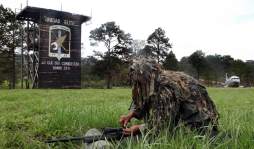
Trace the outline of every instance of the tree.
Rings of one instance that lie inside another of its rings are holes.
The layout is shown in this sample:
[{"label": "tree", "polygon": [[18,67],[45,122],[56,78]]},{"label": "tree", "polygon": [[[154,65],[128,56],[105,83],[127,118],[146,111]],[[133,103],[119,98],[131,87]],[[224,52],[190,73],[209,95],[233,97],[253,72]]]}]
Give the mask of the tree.
[{"label": "tree", "polygon": [[152,50],[152,51],[156,57],[157,58],[157,62],[160,63],[161,63],[163,59],[167,56],[167,51],[172,47],[170,43],[169,44],[169,39],[170,38],[166,37],[165,32],[162,28],[157,28],[148,38],[147,40],[148,44],[148,49]]},{"label": "tree", "polygon": [[172,51],[172,49],[167,56],[164,62],[163,63],[164,68],[168,70],[178,70],[178,62],[175,55]]},{"label": "tree", "polygon": [[121,30],[119,26],[114,23],[116,22],[109,22],[102,24],[100,27],[95,29],[90,32],[90,38],[96,42],[100,42],[103,43],[107,50],[105,53],[101,53],[97,52],[97,55],[101,57],[102,59],[107,60],[106,70],[107,78],[107,88],[112,88],[112,82],[111,84],[113,74],[112,69],[113,64],[112,63],[112,57],[117,57],[121,59],[126,61],[132,51],[131,48],[132,39],[130,34],[126,34],[123,30]]},{"label": "tree", "polygon": [[85,81],[90,80],[88,79],[92,79],[90,78],[95,76],[94,75],[92,76],[93,75],[90,76],[91,73],[94,66],[97,62],[98,60],[93,56],[89,56],[85,58],[81,58],[81,77],[82,83]]},{"label": "tree", "polygon": [[0,84],[3,79],[8,79],[10,80],[8,81],[13,83],[8,86],[11,88],[15,88],[15,47],[17,47],[20,39],[19,33],[23,30],[22,26],[22,22],[16,21],[15,14],[12,10],[3,7],[3,5],[0,5],[0,60],[0,67],[2,68],[0,74],[4,77],[0,77]]},{"label": "tree", "polygon": [[238,77],[242,77],[244,75],[246,67],[247,67],[246,64],[246,63],[239,59],[235,60],[234,60],[232,64],[232,71],[234,74],[240,76]]},{"label": "tree", "polygon": [[253,86],[254,84],[254,78],[253,80],[254,76],[254,62],[251,63],[250,61],[248,62],[247,60],[246,65],[246,67],[244,75],[245,83],[244,81],[246,87],[247,86]]},{"label": "tree", "polygon": [[137,55],[145,57],[155,57],[156,56],[153,51],[154,51],[154,48],[153,47],[149,45],[145,45],[144,48],[139,51],[138,51]]},{"label": "tree", "polygon": [[217,84],[219,80],[220,81],[224,82],[225,78],[225,74],[223,66],[221,61],[222,57],[223,56],[219,55],[215,54],[216,55],[210,55],[206,56],[206,60],[208,64],[210,69],[208,70],[207,70],[211,76],[211,77],[215,83],[216,84]]},{"label": "tree", "polygon": [[224,55],[223,57],[222,55],[221,62],[222,63],[225,73],[232,73],[232,67],[234,62],[234,58],[233,58],[229,55]]},{"label": "tree", "polygon": [[200,74],[205,71],[203,70],[205,69],[207,64],[206,63],[205,54],[200,50],[198,50],[196,51],[192,54],[189,57],[189,61],[193,66],[196,70],[197,74],[197,78],[199,81]]},{"label": "tree", "polygon": [[191,65],[189,61],[189,57],[182,57],[180,61],[179,62],[178,66],[180,71],[182,71],[186,73],[187,74],[192,75],[190,76],[195,76],[196,74],[196,72],[192,65]]}]

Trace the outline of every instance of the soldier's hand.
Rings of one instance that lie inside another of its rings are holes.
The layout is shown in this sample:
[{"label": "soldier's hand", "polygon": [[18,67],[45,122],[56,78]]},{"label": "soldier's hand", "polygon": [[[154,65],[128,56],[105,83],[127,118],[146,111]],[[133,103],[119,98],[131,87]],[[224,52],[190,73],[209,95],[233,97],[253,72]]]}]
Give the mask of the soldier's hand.
[{"label": "soldier's hand", "polygon": [[122,127],[127,127],[128,122],[130,122],[130,120],[134,117],[135,113],[134,112],[130,112],[128,115],[124,115],[120,116],[119,122]]},{"label": "soldier's hand", "polygon": [[123,115],[121,116],[120,117],[119,122],[122,127],[126,127],[131,118],[127,115]]},{"label": "soldier's hand", "polygon": [[140,133],[140,131],[141,125],[134,125],[129,128],[127,128],[123,129],[123,132],[125,136],[135,135],[139,133]]},{"label": "soldier's hand", "polygon": [[127,114],[129,115],[122,115],[119,120],[120,125],[123,127],[127,127],[128,122],[130,122],[130,121],[134,116],[135,118],[135,112],[132,111]]}]

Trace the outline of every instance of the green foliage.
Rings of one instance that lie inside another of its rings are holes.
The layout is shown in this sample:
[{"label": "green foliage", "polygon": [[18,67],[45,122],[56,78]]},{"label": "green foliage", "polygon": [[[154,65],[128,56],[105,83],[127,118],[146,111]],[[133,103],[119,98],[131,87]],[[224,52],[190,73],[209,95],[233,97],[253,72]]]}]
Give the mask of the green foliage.
[{"label": "green foliage", "polygon": [[101,73],[108,74],[106,75],[107,81],[107,88],[112,88],[112,78],[115,72],[116,65],[119,65],[114,63],[114,59],[118,58],[122,60],[122,61],[126,61],[132,51],[131,47],[132,39],[130,34],[126,34],[123,30],[121,30],[119,26],[114,23],[116,22],[108,22],[104,24],[103,24],[98,28],[95,29],[90,32],[90,38],[96,42],[102,42],[106,48],[107,50],[104,54],[99,52],[96,52],[96,56],[98,56],[102,59],[101,64],[105,66],[106,67],[103,67],[104,72],[99,72]]},{"label": "green foliage", "polygon": [[22,25],[23,23],[19,21],[17,21],[15,17],[15,13],[10,9],[8,8],[4,8],[4,6],[2,5],[0,5],[0,54],[4,51],[9,51],[13,48],[19,45],[20,37],[19,35],[20,33],[23,29]]},{"label": "green foliage", "polygon": [[1,51],[5,49],[2,48],[9,48],[14,46],[13,43],[12,37],[15,27],[17,27],[15,23],[15,16],[14,12],[7,8],[4,8],[2,4],[0,6],[0,38],[0,49]]},{"label": "green foliage", "polygon": [[247,66],[246,65],[243,61],[238,59],[238,60],[233,61],[232,66],[232,72],[233,72],[239,75],[240,78],[243,78],[244,76],[245,70]]},{"label": "green foliage", "polygon": [[196,75],[196,71],[190,63],[188,57],[182,57],[179,63],[179,70],[185,72],[187,74],[192,75],[190,76],[195,76]]},{"label": "green foliage", "polygon": [[172,51],[172,49],[167,56],[164,62],[163,63],[163,67],[167,70],[178,70],[178,62],[175,55]]},{"label": "green foliage", "polygon": [[184,57],[180,60],[179,65],[179,70],[184,72],[192,76],[197,76],[201,77],[206,85],[217,86],[222,86],[225,80],[225,75],[226,73],[230,76],[234,75],[239,76],[241,81],[241,85],[246,86],[253,86],[254,84],[254,63],[251,61],[244,62],[241,60],[235,59],[228,55],[223,55],[225,56],[214,54],[216,55],[209,55],[205,56],[205,54],[201,51],[196,51],[193,53],[188,57]]},{"label": "green foliage", "polygon": [[154,52],[154,48],[153,47],[149,45],[145,45],[145,47],[139,51],[138,55],[141,55],[145,57],[156,57],[156,54]]},{"label": "green foliage", "polygon": [[253,80],[254,76],[254,63],[248,63],[247,61],[244,74],[244,80],[242,81],[245,81],[245,85],[247,86],[251,86],[254,85],[254,78]]},{"label": "green foliage", "polygon": [[10,9],[8,8],[4,8],[4,7],[1,3],[0,8],[0,84],[1,84],[3,80],[8,80],[14,84],[15,80],[13,70],[14,72],[15,60],[15,47],[19,46],[20,37],[19,35],[22,30],[23,30],[22,26],[22,22],[16,21],[15,17],[15,13]]},{"label": "green foliage", "polygon": [[89,56],[89,57],[81,59],[81,72],[82,88],[90,88],[88,87],[97,88],[103,88],[105,81],[100,77],[95,74],[93,74],[93,71],[95,66],[98,62],[98,61],[95,57],[91,56]]},{"label": "green foliage", "polygon": [[[107,69],[104,68],[106,68],[108,63],[108,59],[107,58],[99,60],[98,59],[94,59],[94,57],[88,57],[90,58],[83,59],[82,62],[82,87],[87,88],[87,87],[98,88],[104,88],[106,82],[105,82],[104,78],[106,77],[107,73]],[[128,64],[124,62],[120,59],[117,57],[111,57],[111,65],[112,85],[115,86],[127,86],[128,84],[127,80],[128,76]]]},{"label": "green foliage", "polygon": [[207,75],[209,76],[210,80],[214,80],[216,82],[220,81],[224,81],[225,73],[226,73],[223,67],[224,67],[222,61],[221,62],[222,56],[220,55],[208,55],[207,57],[206,55],[206,60],[209,66],[209,69],[206,70],[208,74]]},{"label": "green foliage", "polygon": [[[226,73],[230,76],[234,75],[239,76],[241,80],[241,84],[245,86],[253,86],[254,84],[254,63],[252,63],[252,61],[243,62],[242,60],[232,58],[231,56],[227,55],[222,56],[218,54],[205,56],[205,54],[201,51],[196,51],[188,57],[186,57],[182,58],[179,65],[181,71],[185,71],[187,73],[193,76],[199,76],[203,79],[204,79],[206,84],[209,85],[216,85],[220,86],[223,84],[221,83],[225,81],[225,75]],[[192,71],[192,67],[196,69],[195,70],[196,72]],[[189,58],[189,63],[185,61]],[[192,66],[191,68],[190,63]]]},{"label": "green foliage", "polygon": [[230,55],[226,55],[222,57],[221,56],[221,61],[225,71],[228,72],[230,72],[234,61],[234,57],[233,59]]},{"label": "green foliage", "polygon": [[192,54],[190,55],[189,60],[189,61],[193,66],[196,69],[197,73],[197,79],[199,79],[200,74],[205,71],[206,66],[207,66],[206,62],[205,55],[201,50],[198,50],[196,51]]},{"label": "green foliage", "polygon": [[[131,89],[111,89],[113,90],[97,89],[69,90],[1,90],[0,99],[0,148],[47,148],[43,141],[49,138],[57,136],[78,136],[83,135],[89,128],[119,127],[118,120],[119,116],[126,113],[131,100]],[[137,140],[129,139],[124,140],[121,145],[116,143],[115,148],[168,148],[198,148],[196,149],[213,148],[221,149],[228,148],[237,149],[241,148],[244,149],[253,147],[254,119],[253,115],[254,101],[254,88],[240,88],[236,89],[222,88],[209,88],[208,91],[210,95],[214,100],[220,114],[220,127],[219,125],[220,134],[215,138],[202,137],[184,128],[177,130],[175,134],[163,132],[160,137],[156,138],[154,142],[149,142],[148,137],[144,136]],[[81,148],[82,144],[78,142],[76,143],[61,143],[53,145],[53,148]],[[141,123],[137,121],[132,121],[132,123]]]},{"label": "green foliage", "polygon": [[119,56],[125,58],[132,52],[130,48],[132,41],[131,35],[127,33],[127,34],[122,30],[121,30],[119,26],[114,23],[116,22],[109,22],[102,24],[100,27],[95,29],[90,32],[90,36],[88,36],[96,42],[101,42],[104,44],[108,51],[104,54],[109,57],[112,56]]},{"label": "green foliage", "polygon": [[8,89],[9,87],[9,81],[8,80],[4,80],[1,85],[0,88],[3,89]]},{"label": "green foliage", "polygon": [[169,39],[170,38],[166,37],[165,31],[161,28],[160,27],[156,29],[155,30],[151,35],[150,34],[147,40],[148,44],[146,47],[147,49],[146,51],[150,52],[150,54],[154,54],[151,56],[155,56],[157,58],[157,62],[161,63],[167,55],[167,51],[171,48],[171,44],[169,43]]}]

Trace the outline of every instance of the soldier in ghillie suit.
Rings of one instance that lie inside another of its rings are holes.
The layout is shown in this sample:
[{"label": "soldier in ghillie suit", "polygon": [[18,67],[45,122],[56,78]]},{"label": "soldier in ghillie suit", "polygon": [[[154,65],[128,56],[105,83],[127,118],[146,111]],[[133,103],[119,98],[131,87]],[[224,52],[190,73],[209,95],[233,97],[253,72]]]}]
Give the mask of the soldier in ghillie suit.
[{"label": "soldier in ghillie suit", "polygon": [[124,129],[125,134],[128,135],[137,133],[145,127],[149,130],[155,130],[155,133],[158,133],[162,130],[167,129],[172,130],[180,125],[184,125],[199,132],[206,132],[209,125],[212,135],[216,134],[218,122],[218,113],[214,104],[208,95],[206,88],[193,78],[181,72],[167,71],[161,69],[160,65],[153,60],[149,59],[138,59],[140,60],[135,60],[130,68],[130,79],[132,83],[132,102],[129,114],[121,116],[119,121],[122,126],[126,127],[128,122],[133,118],[143,119],[146,125],[135,125],[128,128]]}]

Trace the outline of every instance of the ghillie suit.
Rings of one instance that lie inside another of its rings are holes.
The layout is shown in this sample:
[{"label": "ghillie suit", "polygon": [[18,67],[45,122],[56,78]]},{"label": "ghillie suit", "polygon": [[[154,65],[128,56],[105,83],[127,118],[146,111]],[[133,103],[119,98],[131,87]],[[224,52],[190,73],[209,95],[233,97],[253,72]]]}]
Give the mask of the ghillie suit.
[{"label": "ghillie suit", "polygon": [[130,68],[130,79],[133,85],[132,94],[132,98],[133,100],[131,108],[136,113],[136,117],[140,119],[143,118],[145,122],[148,127],[148,129],[152,129],[158,132],[163,129],[168,128],[174,128],[180,124],[185,124],[183,125],[188,126],[192,129],[195,129],[199,131],[203,131],[208,125],[212,125],[212,130],[217,131],[218,119],[218,113],[215,106],[213,102],[210,98],[204,86],[200,85],[197,80],[181,72],[167,71],[161,70],[160,65],[153,60],[145,59],[138,59],[140,60],[135,60]]}]

